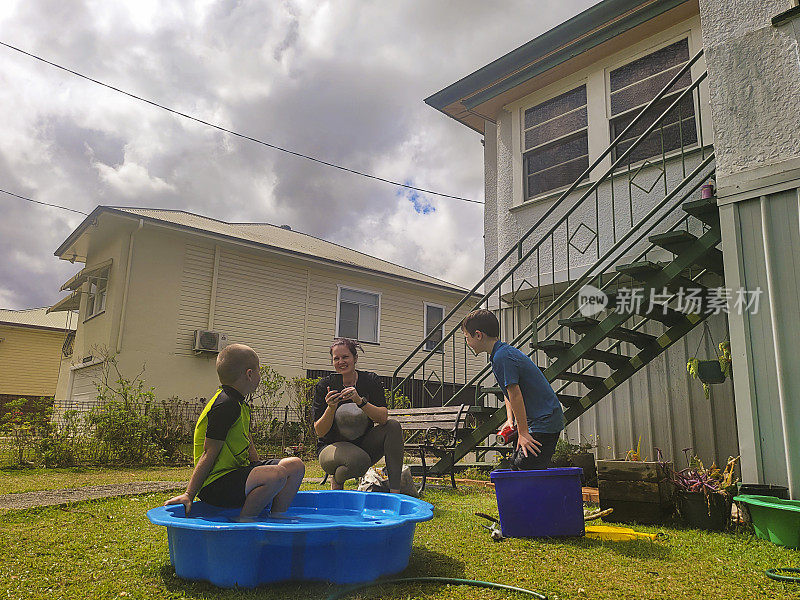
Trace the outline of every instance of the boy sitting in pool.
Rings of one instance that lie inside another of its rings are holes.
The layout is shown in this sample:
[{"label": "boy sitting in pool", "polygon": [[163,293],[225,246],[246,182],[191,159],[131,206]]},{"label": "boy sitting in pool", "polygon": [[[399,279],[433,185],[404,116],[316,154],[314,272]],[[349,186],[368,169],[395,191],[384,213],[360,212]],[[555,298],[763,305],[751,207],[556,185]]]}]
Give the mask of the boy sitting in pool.
[{"label": "boy sitting in pool", "polygon": [[232,344],[221,350],[216,361],[216,368],[221,387],[202,410],[194,431],[194,469],[185,492],[166,501],[164,505],[183,504],[188,517],[195,495],[208,504],[220,507],[241,507],[239,521],[252,521],[271,503],[270,516],[279,517],[288,509],[298,490],[306,469],[298,457],[261,461],[250,436],[250,408],[245,397],[255,391],[260,381],[259,359],[254,349],[242,344]]}]

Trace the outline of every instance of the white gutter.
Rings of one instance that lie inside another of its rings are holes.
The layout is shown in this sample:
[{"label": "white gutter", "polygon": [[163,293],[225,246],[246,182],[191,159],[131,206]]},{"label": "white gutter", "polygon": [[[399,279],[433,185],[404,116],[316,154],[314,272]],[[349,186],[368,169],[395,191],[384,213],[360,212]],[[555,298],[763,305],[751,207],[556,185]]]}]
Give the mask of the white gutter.
[{"label": "white gutter", "polygon": [[144,220],[140,218],[138,222],[138,226],[130,235],[128,252],[126,266],[126,271],[120,320],[116,346],[116,353],[121,352],[123,334],[129,291],[131,268],[134,245],[134,238],[137,232],[143,228]]},{"label": "white gutter", "polygon": [[214,322],[216,306],[216,302],[218,279],[219,271],[220,255],[221,251],[220,246],[216,243],[214,250],[214,259],[212,277],[211,292],[209,305],[208,330],[214,330]]}]

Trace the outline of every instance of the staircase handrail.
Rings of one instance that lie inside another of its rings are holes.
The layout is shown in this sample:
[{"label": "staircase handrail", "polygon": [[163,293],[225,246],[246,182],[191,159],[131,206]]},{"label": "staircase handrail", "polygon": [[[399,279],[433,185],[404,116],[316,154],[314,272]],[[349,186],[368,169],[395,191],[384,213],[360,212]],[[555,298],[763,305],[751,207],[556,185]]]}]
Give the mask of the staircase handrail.
[{"label": "staircase handrail", "polygon": [[[662,100],[671,88],[694,64],[704,54],[702,49],[684,65],[666,85],[634,118],[628,125],[601,154],[559,197],[553,204],[454,307],[443,318],[441,323],[447,322],[470,298],[475,297],[477,291],[515,251],[521,254],[522,244],[566,199],[576,188],[585,177],[589,175],[617,145],[631,129],[639,123],[655,104]],[[688,94],[692,93],[707,76],[705,70],[692,84],[680,93],[670,105],[612,164],[600,178],[591,185],[575,203],[525,255],[520,255],[515,266],[474,304],[478,306],[488,299],[506,280],[539,246],[545,239],[557,229],[570,214],[603,183],[630,154],[656,127],[665,116]],[[397,385],[391,386],[394,392],[409,378],[413,376],[457,331],[460,326],[456,325],[430,351]],[[394,382],[398,377],[400,372],[437,332],[437,328],[433,328],[410,354],[400,364],[395,370],[392,377]]]},{"label": "staircase handrail", "polygon": [[[536,320],[545,322],[562,309],[573,299],[584,283],[598,275],[592,271],[607,262],[613,262],[623,256],[625,252],[636,246],[644,237],[669,216],[669,212],[665,212],[660,218],[650,223],[648,222],[675,197],[683,188],[685,184],[698,176],[716,157],[712,150],[707,157],[668,194],[641,219],[638,225],[627,232],[600,258],[565,290],[561,293],[557,299],[542,311]],[[696,182],[671,208],[675,208],[683,202],[687,196],[698,190],[708,178],[709,173]],[[613,253],[619,251],[620,247],[631,237],[638,233],[638,237],[634,240],[615,257],[611,258]],[[654,244],[646,250],[642,252],[636,260],[654,248]],[[573,295],[569,298],[565,298],[569,294]]]},{"label": "staircase handrail", "polygon": [[[666,210],[660,218],[648,224],[649,220],[665,207],[669,201],[676,197],[686,183],[696,178],[715,158],[713,150],[685,179],[657,205],[653,207],[637,226],[625,234],[599,259],[583,274],[557,297],[550,305],[515,336],[509,343],[513,346],[517,346],[530,340],[533,336],[533,329],[538,323],[535,333],[543,329],[552,318],[571,301],[576,297],[583,283],[593,278],[597,274],[586,275],[596,267],[602,264],[615,253],[619,251],[619,255],[613,260],[617,260],[627,251],[634,247],[649,233],[669,216],[670,212]],[[488,363],[468,382],[453,394],[453,398],[474,384],[483,381],[490,371]],[[711,173],[699,178],[697,182],[676,201],[669,208],[674,208],[680,205],[690,195],[697,191],[710,174],[714,174],[712,169]],[[635,260],[638,260],[656,247],[652,245],[640,253]],[[639,236],[620,251],[621,247],[626,243],[633,234],[638,232]],[[606,289],[615,279],[618,274],[601,289]],[[678,219],[678,224],[686,218]],[[559,308],[552,309],[557,303]],[[645,230],[645,224],[650,225]],[[534,352],[528,352],[529,357]]]}]

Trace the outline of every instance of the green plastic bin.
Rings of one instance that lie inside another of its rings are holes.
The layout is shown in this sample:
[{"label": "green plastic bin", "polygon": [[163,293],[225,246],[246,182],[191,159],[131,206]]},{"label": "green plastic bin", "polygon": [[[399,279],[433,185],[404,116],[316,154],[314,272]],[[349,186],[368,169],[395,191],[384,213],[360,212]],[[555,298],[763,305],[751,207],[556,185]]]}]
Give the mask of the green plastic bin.
[{"label": "green plastic bin", "polygon": [[748,506],[757,537],[768,540],[778,545],[796,549],[800,549],[800,500],[786,500],[768,496],[746,495],[738,495],[733,500],[744,503]]}]

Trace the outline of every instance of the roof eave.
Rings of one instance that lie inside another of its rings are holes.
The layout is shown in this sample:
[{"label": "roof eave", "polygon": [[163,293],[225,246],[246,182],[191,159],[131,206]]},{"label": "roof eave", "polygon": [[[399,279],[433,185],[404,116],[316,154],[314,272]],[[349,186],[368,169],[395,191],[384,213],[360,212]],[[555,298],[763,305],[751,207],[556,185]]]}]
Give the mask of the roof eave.
[{"label": "roof eave", "polygon": [[61,332],[74,331],[74,328],[41,325],[25,323],[12,322],[0,321],[0,326],[7,327],[15,327],[27,329],[32,329],[50,331]]},{"label": "roof eave", "polygon": [[55,251],[54,255],[61,259],[68,260],[70,259],[64,257],[64,255],[70,247],[76,243],[88,227],[94,222],[100,213],[107,209],[107,207],[99,204],[76,228]]},{"label": "roof eave", "polygon": [[693,0],[604,0],[572,18],[425,99],[425,103],[473,129],[481,130],[451,112],[454,106],[459,106],[463,112],[475,114],[475,110],[482,104],[519,85],[661,14]]},{"label": "roof eave", "polygon": [[569,60],[586,52],[613,38],[691,0],[653,0],[652,4],[647,4],[607,22],[582,38],[572,40],[557,51],[505,78],[495,84],[464,99],[463,105],[470,110],[531,79]]},{"label": "roof eave", "polygon": [[521,67],[536,57],[552,51],[585,33],[590,31],[644,3],[659,0],[604,0],[500,57],[426,98],[425,102],[435,108],[440,109],[481,89]]}]

